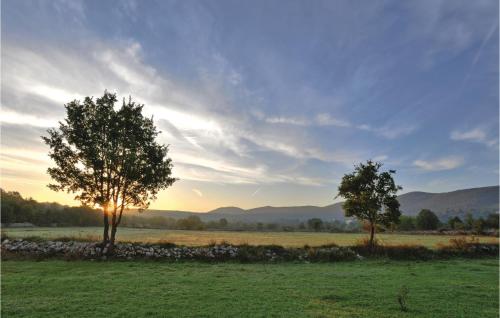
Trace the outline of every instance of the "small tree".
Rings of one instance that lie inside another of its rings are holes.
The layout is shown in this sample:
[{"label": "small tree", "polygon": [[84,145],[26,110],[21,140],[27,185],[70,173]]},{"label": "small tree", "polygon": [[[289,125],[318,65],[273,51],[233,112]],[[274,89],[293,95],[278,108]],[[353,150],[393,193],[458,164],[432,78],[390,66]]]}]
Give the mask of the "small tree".
[{"label": "small tree", "polygon": [[[104,224],[103,245],[109,243],[110,251],[113,247],[117,230],[125,208],[136,207],[142,210],[147,208],[159,191],[172,185],[176,179],[171,177],[172,162],[167,156],[168,147],[157,143],[155,139],[159,133],[154,125],[152,118],[145,118],[142,113],[143,105],[136,104],[130,97],[128,102],[123,101],[121,108],[115,110],[116,95],[106,92],[101,98],[94,99],[87,96],[82,103],[76,100],[65,105],[67,116],[64,123],[60,122],[59,129],[48,129],[48,136],[41,137],[50,148],[49,156],[54,160],[56,167],[48,168],[48,173],[56,183],[48,185],[52,190],[76,193],[75,199],[85,205],[102,207]],[[111,225],[111,234],[108,232]]]},{"label": "small tree", "polygon": [[416,221],[417,229],[422,230],[436,230],[438,227],[440,222],[436,214],[430,210],[428,209],[422,209],[417,216]]},{"label": "small tree", "polygon": [[465,221],[464,223],[465,229],[470,230],[472,230],[474,225],[474,219],[472,214],[471,213],[467,213],[465,217]]},{"label": "small tree", "polygon": [[486,224],[483,218],[477,218],[479,219],[474,220],[473,225],[473,230],[478,234],[482,234],[484,231]]},{"label": "small tree", "polygon": [[317,218],[312,218],[307,221],[308,227],[316,232],[320,231],[323,227],[323,222],[321,219]]},{"label": "small tree", "polygon": [[223,218],[219,219],[219,226],[222,228],[226,228],[228,226],[228,222],[226,218]]},{"label": "small tree", "polygon": [[448,223],[451,229],[456,230],[464,229],[463,228],[463,223],[461,219],[457,216],[454,217],[448,220]]},{"label": "small tree", "polygon": [[355,167],[354,172],[344,175],[338,189],[338,196],[345,198],[346,200],[343,204],[343,208],[347,217],[354,216],[369,223],[370,231],[370,246],[373,246],[376,224],[388,226],[392,223],[398,223],[401,213],[399,209],[400,204],[397,199],[397,191],[403,188],[396,185],[392,176],[395,172],[393,169],[385,172],[378,172],[383,164],[369,160],[365,164],[361,163]]}]

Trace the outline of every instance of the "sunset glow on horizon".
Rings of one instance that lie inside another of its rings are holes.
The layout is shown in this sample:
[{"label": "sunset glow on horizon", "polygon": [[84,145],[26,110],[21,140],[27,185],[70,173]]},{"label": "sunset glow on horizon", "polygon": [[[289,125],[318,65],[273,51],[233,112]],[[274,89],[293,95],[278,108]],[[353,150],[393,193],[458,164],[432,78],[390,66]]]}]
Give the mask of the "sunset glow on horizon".
[{"label": "sunset glow on horizon", "polygon": [[277,2],[250,3],[226,1],[204,2],[147,2],[80,1],[9,1],[2,4],[2,69],[1,150],[1,187],[41,201],[77,205],[72,194],[53,192],[47,186],[51,181],[46,171],[52,164],[40,137],[65,117],[64,104],[88,96],[99,97],[107,90],[145,105],[144,114],[153,117],[160,132],[159,141],[169,145],[169,156],[174,160],[173,176],[181,179],[170,188],[161,192],[150,208],[204,212],[223,206],[250,208],[262,206],[328,205],[333,203],[342,175],[352,170],[354,164],[371,159],[384,162],[384,169],[396,169],[395,181],[408,191],[442,192],[498,184],[499,173],[498,46],[498,2],[466,3],[427,1],[381,3],[319,2],[313,7],[304,2],[288,2],[286,7]]}]

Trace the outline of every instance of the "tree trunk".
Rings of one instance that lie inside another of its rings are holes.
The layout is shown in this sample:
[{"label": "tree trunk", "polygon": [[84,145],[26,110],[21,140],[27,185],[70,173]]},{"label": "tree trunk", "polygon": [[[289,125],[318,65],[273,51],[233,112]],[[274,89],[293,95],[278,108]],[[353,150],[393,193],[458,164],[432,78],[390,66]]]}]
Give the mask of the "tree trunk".
[{"label": "tree trunk", "polygon": [[370,222],[370,248],[373,249],[374,245],[375,226],[376,225],[372,222]]},{"label": "tree trunk", "polygon": [[105,206],[103,208],[103,221],[104,225],[103,238],[103,246],[104,246],[108,243],[109,239],[109,223],[108,212],[108,208],[109,207]]},{"label": "tree trunk", "polygon": [[106,253],[106,254],[110,255],[113,253],[115,240],[116,233],[117,229],[116,216],[116,204],[115,202],[114,208],[112,212],[111,225],[111,234],[105,249]]},{"label": "tree trunk", "polygon": [[110,244],[110,245],[111,250],[114,246],[115,240],[117,229],[117,225],[113,224],[112,227],[111,231]]}]

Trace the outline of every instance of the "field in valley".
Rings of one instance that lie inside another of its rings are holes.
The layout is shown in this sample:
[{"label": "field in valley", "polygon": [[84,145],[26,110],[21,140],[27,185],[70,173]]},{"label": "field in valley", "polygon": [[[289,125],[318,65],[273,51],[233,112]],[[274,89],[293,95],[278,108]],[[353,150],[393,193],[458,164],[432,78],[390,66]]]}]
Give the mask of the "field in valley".
[{"label": "field in valley", "polygon": [[[193,246],[200,246],[223,241],[235,244],[266,245],[274,244],[288,247],[317,246],[333,243],[343,246],[355,244],[359,240],[368,236],[362,233],[324,233],[302,232],[245,232],[223,231],[188,231],[174,230],[119,228],[117,236],[118,241],[151,242],[166,241],[180,245]],[[98,227],[68,227],[66,228],[37,228],[3,229],[1,231],[11,237],[20,237],[37,236],[50,239],[69,236],[99,240],[101,236],[102,229]],[[378,239],[385,244],[407,244],[422,245],[432,248],[439,243],[448,243],[453,236],[443,235],[377,234]],[[483,236],[478,236],[479,242],[498,242],[498,238]]]},{"label": "field in valley", "polygon": [[[306,264],[302,263],[258,264],[219,263],[213,264],[191,262],[179,263],[169,263],[138,261],[131,262],[49,261],[4,261],[2,265],[2,315],[6,317],[112,317],[485,317],[498,317],[499,312],[498,273],[498,261],[493,259],[418,262],[388,261],[366,261]],[[402,313],[396,297],[403,285],[410,290],[407,297],[408,311]]]}]

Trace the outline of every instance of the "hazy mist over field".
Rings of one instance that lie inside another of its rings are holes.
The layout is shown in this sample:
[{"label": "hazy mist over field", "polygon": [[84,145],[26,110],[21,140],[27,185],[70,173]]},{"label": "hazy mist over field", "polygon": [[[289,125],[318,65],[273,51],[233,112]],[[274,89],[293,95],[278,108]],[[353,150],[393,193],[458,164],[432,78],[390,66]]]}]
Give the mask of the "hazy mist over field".
[{"label": "hazy mist over field", "polygon": [[305,1],[266,1],[76,1],[6,1],[2,3],[2,35],[1,188],[17,190],[38,200],[75,204],[70,194],[52,192],[45,186],[50,182],[45,170],[51,165],[40,136],[64,118],[64,103],[87,96],[100,96],[106,88],[120,97],[131,97],[140,102],[162,132],[159,140],[169,145],[174,165],[173,174],[181,180],[159,195],[152,209],[207,211],[223,206],[236,206],[247,209],[261,206],[332,205],[342,175],[352,170],[354,164],[371,158],[386,163],[384,168],[398,170],[395,179],[407,191],[440,192],[498,184],[498,97],[498,1],[397,1],[387,2],[315,1],[314,7]]}]

